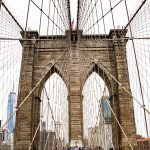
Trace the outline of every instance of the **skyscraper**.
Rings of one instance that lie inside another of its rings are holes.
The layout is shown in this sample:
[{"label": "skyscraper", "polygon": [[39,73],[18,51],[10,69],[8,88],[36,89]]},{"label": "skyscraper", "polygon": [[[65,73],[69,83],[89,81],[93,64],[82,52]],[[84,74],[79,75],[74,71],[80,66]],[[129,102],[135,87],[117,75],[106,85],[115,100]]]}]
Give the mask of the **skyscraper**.
[{"label": "skyscraper", "polygon": [[[11,92],[8,97],[7,113],[7,119],[11,116],[14,111],[15,106],[16,102],[16,94],[13,92]],[[9,121],[7,125],[7,127],[9,131],[9,135],[12,135],[10,134],[14,132],[15,122],[15,116],[13,116]]]},{"label": "skyscraper", "polygon": [[111,123],[111,112],[110,105],[110,101],[107,96],[102,96],[101,100],[102,110],[103,116],[105,120],[106,125],[107,124]]}]

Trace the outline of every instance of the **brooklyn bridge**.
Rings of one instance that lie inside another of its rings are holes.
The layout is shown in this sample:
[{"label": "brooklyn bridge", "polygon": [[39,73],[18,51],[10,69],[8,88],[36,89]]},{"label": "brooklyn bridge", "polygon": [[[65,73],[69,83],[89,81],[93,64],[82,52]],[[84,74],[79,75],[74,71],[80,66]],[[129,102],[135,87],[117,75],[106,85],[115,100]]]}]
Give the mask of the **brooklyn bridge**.
[{"label": "brooklyn bridge", "polygon": [[79,149],[92,150],[150,150],[150,0],[136,0],[132,2],[128,0],[36,0],[20,1],[0,0],[0,150],[64,150],[68,149],[75,150]]}]

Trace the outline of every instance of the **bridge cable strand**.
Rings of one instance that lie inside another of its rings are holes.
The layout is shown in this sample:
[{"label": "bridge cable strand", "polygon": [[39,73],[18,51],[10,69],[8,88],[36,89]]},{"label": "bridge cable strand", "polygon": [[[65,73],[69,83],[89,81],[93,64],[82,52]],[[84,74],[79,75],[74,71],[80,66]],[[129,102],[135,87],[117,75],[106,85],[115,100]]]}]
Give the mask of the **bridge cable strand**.
[{"label": "bridge cable strand", "polygon": [[[54,90],[55,86],[53,86],[53,90],[51,92],[50,97],[49,97],[46,89],[44,85],[44,91],[45,91],[48,102],[48,105],[45,107],[49,106],[48,107],[48,111],[50,109],[53,121],[54,121],[54,124],[56,122],[54,118],[57,118],[53,116],[55,115],[54,114],[50,105],[50,100],[52,99],[52,95],[54,92]],[[29,150],[31,149],[36,136],[40,127],[41,119],[37,127],[33,137],[31,143],[29,147]],[[66,52],[66,54],[63,61],[62,66],[62,68],[60,68],[60,72],[63,67],[67,54]],[[46,107],[45,109],[45,110],[43,114],[42,115],[43,118],[44,113],[45,115]],[[55,83],[53,85],[57,85],[56,80]],[[47,142],[46,140],[45,146],[47,143]],[[48,139],[48,137],[46,138],[47,139]],[[48,135],[49,136],[49,132]],[[46,146],[44,147],[46,148]]]},{"label": "bridge cable strand", "polygon": [[[138,100],[132,96],[134,100],[136,100],[138,103],[138,105],[139,103],[144,110],[145,108],[142,107],[142,103],[141,105]],[[118,84],[124,88],[124,90],[126,90],[121,83],[119,83],[115,78],[115,80]],[[106,68],[102,66],[103,65],[99,63],[102,68],[102,69],[106,70]],[[149,112],[146,108],[147,112],[149,113]],[[130,94],[132,93],[127,92]],[[110,73],[109,74],[112,76]],[[91,56],[90,55],[90,57],[91,57]],[[107,70],[107,72],[108,72],[108,71]],[[114,77],[113,78],[114,80]]]},{"label": "bridge cable strand", "polygon": [[[97,81],[96,78],[94,79],[94,77],[93,77],[93,81],[92,81],[93,83],[91,83],[92,85],[88,87],[92,87],[87,90],[86,93],[90,93],[94,89],[94,80]],[[101,115],[101,112],[100,113],[101,109],[99,109],[99,114],[97,115],[97,117],[96,117],[96,122],[94,126],[96,128],[96,126],[98,125],[99,122],[99,120],[98,120],[99,118],[98,117],[101,117],[99,115]],[[109,139],[110,141],[113,142],[111,141],[110,133],[109,133],[110,131],[108,130],[108,127],[106,127],[106,131],[109,137]],[[95,91],[93,91],[94,92],[94,95],[92,93],[87,95],[93,95],[93,97],[90,98],[91,100],[94,100],[95,99],[94,96],[97,97],[95,96]],[[94,110],[92,110],[93,113],[97,109],[93,107]],[[96,106],[95,104],[91,104]],[[94,141],[94,137],[93,137],[93,141]],[[100,137],[102,141],[102,137]],[[90,106],[87,107],[90,108]],[[104,146],[107,147],[107,145]],[[98,98],[96,98],[98,100]],[[93,136],[95,135],[93,134]],[[104,95],[104,92],[103,92]],[[94,116],[92,117],[93,118]],[[103,121],[105,121],[103,120]],[[113,145],[113,143],[112,144]],[[94,71],[94,70],[93,70]],[[96,74],[95,75],[96,75]],[[91,80],[91,79],[90,79]],[[90,81],[91,82],[91,81]],[[97,83],[97,82],[96,83]],[[93,86],[92,86],[93,85]],[[105,89],[104,89],[105,90]],[[99,105],[98,106],[99,106]],[[92,107],[92,106],[91,106]],[[99,107],[100,108],[100,107]],[[91,111],[90,111],[91,112]],[[93,114],[94,115],[94,114]],[[102,116],[103,117],[103,116]],[[104,119],[104,118],[103,118]],[[89,120],[90,121],[90,120]],[[89,123],[88,123],[89,124]],[[91,141],[92,142],[92,141]],[[92,144],[92,143],[91,143]],[[99,144],[98,144],[99,145]],[[114,146],[113,146],[114,147]]]},{"label": "bridge cable strand", "polygon": [[[107,68],[104,67],[102,63],[98,62],[98,65],[103,69],[101,70],[107,71],[105,72],[109,74],[108,75],[112,77],[112,79],[118,83],[120,87],[121,86],[134,100],[141,106],[141,108],[145,109],[145,110],[149,115],[150,113],[150,112],[147,108],[146,109],[144,105],[143,107],[143,104],[136,98],[130,93],[131,92],[127,90],[125,86],[124,88],[124,85],[117,80],[107,69]],[[89,54],[90,58],[92,58],[94,61],[95,59],[92,55],[90,56]]]},{"label": "bridge cable strand", "polygon": [[[102,0],[100,0],[101,11],[102,15],[100,19],[98,17],[98,0],[90,1],[83,0],[78,2],[77,23],[77,30],[82,29],[84,34],[85,34],[86,40],[90,41],[97,38],[99,36],[98,42],[107,41],[118,42],[118,40],[129,40],[127,44],[128,49],[127,52],[128,66],[130,70],[135,70],[129,73],[131,87],[133,88],[133,95],[117,78],[103,65],[103,61],[98,57],[98,51],[102,49],[102,45],[94,50],[94,54],[88,50],[85,53],[81,44],[79,43],[78,47],[80,59],[80,74],[82,81],[82,88],[84,88],[84,82],[88,76],[89,78],[89,86],[85,93],[87,101],[96,98],[97,102],[91,100],[88,106],[91,111],[91,117],[86,125],[89,127],[91,123],[95,129],[103,112],[100,112],[95,115],[94,112],[99,106],[99,100],[98,92],[96,93],[98,85],[96,85],[101,83],[97,81],[96,74],[92,75],[96,77],[90,78],[91,73],[97,70],[97,66],[100,73],[101,69],[103,73],[102,77],[104,80],[104,89],[99,84],[100,92],[104,97],[106,95],[107,87],[104,72],[129,94],[140,107],[140,111],[145,121],[146,136],[149,137],[149,128],[148,121],[150,117],[150,111],[149,88],[150,88],[149,81],[150,75],[148,71],[150,66],[149,63],[149,38],[150,40],[149,31],[149,24],[148,20],[149,4],[144,1],[140,6],[133,17],[130,18],[126,0],[122,0],[112,6],[111,0],[109,0],[110,6],[110,10],[105,13],[104,14]],[[0,49],[0,62],[2,62],[0,66],[0,79],[2,79],[2,85],[0,86],[0,90],[2,94],[2,100],[0,104],[0,108],[4,109],[5,100],[11,87],[16,92],[18,87],[13,83],[19,83],[19,75],[18,77],[21,62],[21,55],[22,51],[19,41],[21,38],[20,32],[22,29],[15,20],[4,5],[2,5],[0,15],[1,20],[0,33],[0,40],[1,44]],[[46,35],[48,41],[49,37],[50,21],[52,24],[52,39],[61,40],[62,36],[54,36],[56,35],[65,34],[65,30],[70,28],[72,30],[71,26],[70,1],[65,1],[65,3],[57,1],[49,0],[49,10],[48,14],[44,10],[43,5],[44,1],[42,1],[40,8],[33,0],[29,0],[25,30],[23,34],[22,44],[23,50],[25,47],[24,42],[35,40],[38,44],[35,44],[33,49],[37,54],[34,59],[38,59],[40,49],[39,44],[40,40],[40,36],[42,33],[42,20],[44,15],[48,20]],[[123,1],[126,10],[128,22],[125,28],[129,29],[127,33],[128,37],[123,38],[107,39],[105,19],[108,14],[111,14],[114,34],[117,35],[115,30],[116,26],[114,11]],[[31,1],[40,11],[40,20],[38,28],[39,34],[38,39],[28,39],[28,20],[30,12],[30,5]],[[55,91],[52,98],[58,97],[57,101],[52,103],[52,108],[57,112],[54,112],[53,120],[54,128],[56,128],[55,124],[60,118],[57,111],[62,110],[58,105],[60,104],[59,100],[60,92],[59,90],[60,86],[58,82],[58,77],[54,75],[53,84],[56,80]],[[22,89],[25,99],[19,104],[15,111],[6,122],[1,129],[10,121],[15,114],[20,109],[31,94],[35,95],[35,90],[42,81],[45,80],[45,76],[40,80],[25,98],[25,89]],[[69,65],[64,62],[63,66],[59,67],[63,70],[65,80],[69,75],[68,71]],[[41,119],[36,126],[37,127],[32,137],[31,148],[37,134],[40,127]],[[62,53],[63,58],[65,53],[67,57],[65,61],[69,63],[70,49],[66,48]],[[133,148],[128,139],[128,138],[119,121],[116,121],[129,144],[131,148]],[[54,67],[54,72],[58,73],[55,66],[59,66],[59,58],[57,62],[52,63],[49,71]],[[101,39],[100,34],[101,30],[100,21],[102,21],[105,39]],[[92,133],[90,144],[96,144],[95,137],[95,133]],[[48,119],[49,111],[51,106],[48,106],[47,113],[47,131],[49,122]],[[110,64],[109,48],[107,46],[107,60]],[[114,146],[112,139],[108,130],[107,136]],[[117,118],[116,108],[115,110],[111,108],[113,112],[111,113]],[[50,12],[50,6],[54,7],[54,14]],[[126,53],[125,51],[119,52],[120,55],[124,54],[126,58]],[[142,127],[143,123],[137,120],[138,125]],[[103,126],[105,126],[105,119],[102,115]],[[89,66],[88,59],[94,60]],[[99,35],[96,35],[96,24],[98,29]],[[6,111],[2,115],[4,120],[6,117]],[[66,10],[61,9],[69,3]],[[51,57],[57,53],[50,52]],[[57,131],[59,136],[62,128]],[[104,127],[105,136],[107,131],[105,127]],[[104,143],[104,147],[106,148],[108,144]],[[46,67],[50,66],[50,62],[45,66]],[[85,78],[84,74],[89,74]],[[48,94],[45,87],[44,88],[46,93]],[[134,91],[139,91],[140,95],[136,92]],[[44,75],[48,73],[46,70]],[[106,102],[109,106],[109,101]],[[86,56],[90,56],[87,59]],[[114,96],[113,98],[113,104],[114,102]],[[33,124],[31,128],[34,128]],[[142,134],[142,128],[140,130]],[[99,138],[102,140],[102,136]],[[23,64],[22,71],[24,68]],[[134,111],[139,111],[139,109]],[[15,72],[18,72],[16,75]],[[47,140],[49,140],[48,136]]]},{"label": "bridge cable strand", "polygon": [[[93,13],[92,11],[92,17],[94,23]],[[95,35],[95,31],[94,29],[94,33]],[[83,59],[82,57],[81,61]],[[92,6],[92,5],[91,4],[91,6]],[[86,59],[87,61],[87,58]],[[86,74],[86,73],[85,72],[85,74]],[[112,143],[112,145],[113,145],[113,144]]]},{"label": "bridge cable strand", "polygon": [[[86,33],[90,30],[98,23],[105,17],[114,9],[118,6],[119,6],[119,4],[124,0],[120,0],[117,4],[116,2],[116,5],[113,6],[111,10],[109,10],[100,18],[93,24],[86,29],[83,33],[85,34]],[[89,20],[89,19],[88,18],[88,20]]]},{"label": "bridge cable strand", "polygon": [[[120,128],[126,139],[128,143],[132,150],[133,150],[133,148],[125,132],[124,131],[124,130],[119,122],[119,121],[116,116],[113,110],[110,105],[108,106],[110,107],[112,114],[113,112],[113,115]],[[103,69],[103,68],[102,67],[102,69]]]},{"label": "bridge cable strand", "polygon": [[[48,143],[49,135],[49,133],[48,133],[45,144],[44,149],[45,150]],[[55,124],[57,120],[53,119],[58,117],[55,116],[55,118],[53,114],[52,116],[52,118]],[[51,99],[48,97],[48,94],[46,90],[46,88],[44,88],[45,90],[47,99]],[[51,113],[54,114],[52,112],[52,108],[50,107]],[[64,61],[65,63],[66,59],[69,59],[67,58],[65,58]],[[58,85],[56,83],[52,85]],[[60,70],[60,72],[62,68],[63,69],[62,67]],[[56,109],[57,108],[53,109],[56,110]],[[50,103],[48,104],[50,105]],[[69,55],[68,56],[66,55],[68,57]],[[54,81],[54,80],[53,79],[53,81]],[[56,97],[57,97],[57,96],[56,95]],[[55,106],[56,108],[56,105]],[[59,113],[60,113],[60,112],[59,111]],[[55,113],[55,115],[56,115],[56,114]],[[56,126],[55,127],[56,129]]]},{"label": "bridge cable strand", "polygon": [[[85,55],[84,58],[79,59],[81,60],[85,60],[86,63],[86,59],[88,62],[87,57],[85,59]],[[92,90],[88,90],[85,92],[90,94],[90,91]],[[112,146],[113,144],[111,140]],[[89,75],[88,76],[91,74],[89,73],[88,72]],[[94,89],[94,88],[95,87],[91,88]],[[82,67],[82,62],[81,65]],[[109,137],[110,140],[110,135]],[[83,72],[82,70],[81,72]],[[108,133],[108,131],[106,132]],[[109,135],[111,134],[109,134],[107,134]],[[83,66],[84,66],[84,65],[83,64]],[[94,68],[95,68],[95,67],[94,66]],[[86,73],[85,72],[85,74],[86,74]],[[95,78],[95,80],[96,80],[96,79]],[[96,83],[97,83],[97,82],[96,81]],[[88,91],[89,91],[89,92],[88,93]],[[95,110],[96,110],[96,109],[95,108]],[[87,112],[87,111],[86,110],[86,112]],[[91,117],[90,116],[90,118],[91,118]],[[96,125],[95,126],[96,128]],[[114,146],[113,145],[113,147],[114,147]]]},{"label": "bridge cable strand", "polygon": [[[15,94],[17,95],[17,91],[16,93],[13,92],[18,90],[16,84],[18,84],[19,75],[18,75],[20,71],[19,72],[21,61],[21,52],[22,54],[21,47],[19,41],[12,41],[4,40],[0,40],[0,77],[1,81],[0,90],[0,94],[1,98],[0,103],[0,108],[1,112],[0,114],[0,118],[4,121],[7,116],[7,112],[8,113],[6,108],[7,106],[6,100],[8,96],[8,94]],[[22,29],[20,25],[17,21],[16,19],[8,9],[4,3],[2,1],[0,11],[0,37],[18,38],[22,37],[20,36],[20,32]],[[12,93],[9,92],[12,91]],[[15,48],[15,52],[14,50]],[[17,64],[17,68],[16,66]]]},{"label": "bridge cable strand", "polygon": [[[26,39],[26,30],[27,30],[27,26],[28,26],[28,16],[29,16],[30,0],[29,0],[29,3],[28,3],[28,11],[27,11],[26,27],[25,27],[25,34],[24,34],[25,36],[24,37]],[[40,23],[40,26],[39,26],[39,33],[41,28],[41,23]],[[40,22],[41,22],[42,15],[41,15],[41,17],[40,17]],[[16,60],[18,60],[17,58]],[[43,5],[43,4],[42,5]],[[42,9],[42,8],[41,8]],[[42,13],[41,13],[42,14]],[[11,17],[12,17],[12,16]],[[16,29],[16,28],[15,28]],[[24,46],[23,47],[24,47]],[[15,59],[15,58],[14,58]]]},{"label": "bridge cable strand", "polygon": [[[141,78],[139,72],[139,68],[138,64],[136,51],[134,42],[135,41],[131,40],[133,48],[135,60],[137,72],[139,83],[141,95],[143,106],[145,106],[145,104],[143,92],[141,81]],[[132,29],[130,23],[129,14],[126,0],[124,0],[125,4],[126,11],[129,24],[130,34],[132,38]],[[148,138],[148,127],[147,122],[146,111],[147,110],[143,109],[144,113],[145,123],[145,127],[147,135]]]},{"label": "bridge cable strand", "polygon": [[[36,136],[37,132],[38,131],[40,126],[40,121],[39,123],[36,130],[31,143],[29,149],[31,149],[33,143]],[[63,65],[66,60],[65,61],[66,57],[68,55],[68,51],[66,54],[67,54],[66,56],[65,54],[64,60],[62,64],[62,69],[61,67],[59,73],[63,68],[64,70],[63,66],[65,65]],[[56,121],[54,121],[54,115],[51,108],[50,108],[52,116],[52,118],[55,124]],[[50,99],[52,94],[54,95],[53,92],[55,91],[52,91],[50,97],[47,99]],[[46,94],[47,97],[48,95],[46,89],[44,87]],[[55,84],[52,84],[55,85],[56,84],[57,86],[56,82]],[[49,132],[48,135],[49,137]],[[54,87],[55,87],[56,86],[54,86]],[[57,96],[56,95],[56,97],[57,97]],[[56,106],[56,105],[55,104],[55,106]],[[56,117],[55,116],[55,118],[56,118]],[[47,120],[47,122],[48,122],[48,121]],[[48,127],[48,126],[47,125],[47,127]],[[48,130],[47,129],[47,131],[48,131]],[[48,138],[47,139],[48,141]],[[46,141],[46,143],[47,143],[47,142]]]},{"label": "bridge cable strand", "polygon": [[[149,37],[149,18],[148,20],[149,12],[149,6],[150,4],[147,0],[142,6],[140,10],[136,9],[139,11],[136,13],[134,13],[134,18],[130,23],[132,35],[134,38],[132,39],[134,43],[136,52],[137,62],[139,69],[139,76],[140,74],[142,88],[145,105],[141,106],[141,108],[146,107],[147,107],[148,110],[150,110],[149,92],[149,78],[150,76],[148,72],[149,68],[148,62],[149,60],[149,42],[148,38],[143,38],[145,37]],[[129,74],[132,92],[134,96],[135,97],[139,97],[137,98],[141,99],[141,104],[142,102],[143,104],[141,95],[137,93],[141,93],[139,84],[139,80],[137,71],[136,67],[137,68],[135,60],[135,55],[133,45],[131,41],[130,40],[127,44],[127,57],[129,70]],[[147,137],[147,134],[145,121],[145,117],[147,117],[147,125],[149,130],[149,125],[148,121],[150,118],[150,117],[146,112],[146,115],[144,115],[144,111],[140,109],[135,109],[136,114],[135,116],[137,127],[137,133],[143,135]],[[129,24],[127,30],[128,28],[127,36],[130,37],[131,37],[130,29]],[[141,37],[144,39],[139,41],[136,37]],[[136,104],[135,103],[135,108],[137,108]],[[145,128],[143,131],[143,127]],[[150,133],[148,130],[149,133],[148,134]],[[144,135],[143,133],[144,131]]]},{"label": "bridge cable strand", "polygon": [[[41,119],[38,125],[38,127],[37,127],[31,142],[29,147],[28,150],[31,150],[33,143],[39,130],[41,122]],[[48,105],[46,105],[44,111],[43,113],[42,111],[42,117],[46,112],[46,108],[47,110]],[[42,101],[43,101],[43,100],[42,99]]]},{"label": "bridge cable strand", "polygon": [[[1,129],[5,126],[8,122],[15,114],[23,105],[28,98],[34,91],[44,78],[49,71],[57,62],[62,56],[63,54],[66,50],[66,48],[61,54],[52,65],[48,71],[47,71],[45,75],[43,75],[43,76],[38,82],[35,86],[29,93],[22,101],[17,107],[15,111],[13,113],[2,126]],[[47,66],[46,64],[45,68]]]},{"label": "bridge cable strand", "polygon": [[[59,27],[56,23],[55,21],[54,23],[54,18],[52,19],[46,14],[44,10],[41,10],[39,6],[32,0],[31,1],[44,15],[54,24],[52,25],[54,25],[60,30],[64,33],[65,33],[64,29]],[[54,10],[55,12],[55,9]],[[53,31],[53,30],[52,29],[52,31]]]},{"label": "bridge cable strand", "polygon": [[[131,23],[132,23],[132,32],[135,35],[130,38],[130,32],[127,33],[129,36],[128,40],[134,40],[134,42],[136,45],[136,51],[140,51],[138,52],[137,52],[138,65],[140,69],[139,68],[139,72],[141,77],[142,82],[146,82],[141,84],[143,85],[141,86],[145,86],[142,84],[146,84],[148,89],[149,85],[147,81],[149,75],[147,70],[148,64],[146,58],[147,57],[148,59],[148,54],[147,56],[143,53],[141,54],[145,57],[145,61],[139,54],[144,51],[143,50],[148,53],[148,43],[147,45],[145,44],[149,42],[145,40],[149,40],[148,29],[148,24],[149,24],[147,20],[147,15],[143,15],[145,16],[144,18],[146,19],[139,19],[142,14],[147,14],[148,10],[149,3],[144,3],[143,5],[142,3],[142,8],[139,10],[138,11]],[[144,88],[146,87],[142,87],[143,89],[144,100],[146,96],[146,100],[147,99],[146,105],[142,105],[141,108],[146,107],[147,104],[147,111],[150,108],[148,95],[148,91]],[[136,83],[138,87],[137,78],[134,83],[130,84],[136,85],[134,84]],[[91,32],[91,33],[95,33],[94,28]],[[138,43],[136,43],[136,39],[137,40],[140,39],[141,41],[138,41]],[[114,5],[110,11],[111,13],[113,9],[114,7]],[[142,67],[145,62],[146,67]],[[131,74],[129,71],[129,75],[131,79]],[[142,40],[144,40],[146,41],[145,42],[143,41],[143,45],[142,42]],[[91,36],[92,39],[95,36]],[[131,65],[130,65],[127,66],[130,68]],[[120,4],[124,4],[122,3],[119,1]],[[148,114],[147,112],[147,117],[149,117]],[[87,23],[87,27],[89,26]],[[116,26],[114,25],[112,26],[114,26],[113,28]],[[90,40],[90,36],[86,36],[89,37]],[[109,40],[111,39],[107,39],[105,40]],[[137,48],[137,44],[139,45]],[[132,55],[134,56],[134,52]],[[130,83],[132,82],[130,79]],[[126,39],[127,37],[123,38]],[[127,44],[127,45],[128,46],[130,44]],[[134,75],[135,77],[136,78],[136,75]],[[118,2],[117,5],[119,5]],[[87,28],[83,29],[86,30],[86,29]],[[131,29],[127,30],[129,31]],[[117,40],[117,39],[118,38],[114,39]],[[135,65],[132,63],[131,63],[131,64]],[[102,17],[105,18],[107,17]],[[91,20],[90,23],[91,25]],[[135,98],[138,99],[140,98]],[[139,99],[138,101],[140,102]],[[103,14],[102,16],[104,16]],[[127,26],[129,27],[129,25]],[[129,43],[131,42],[127,42]],[[129,64],[129,62],[127,63]],[[131,90],[133,90],[132,88]],[[139,97],[138,95],[137,97]],[[142,36],[143,35],[145,36]],[[132,45],[131,46],[132,48]],[[134,57],[133,58],[134,60]]]},{"label": "bridge cable strand", "polygon": [[[92,19],[94,23],[93,11],[92,12]],[[109,134],[109,138],[111,141],[110,134],[108,132],[108,131],[107,129],[108,136]],[[95,28],[94,30],[94,35],[95,33]],[[113,144],[111,140],[112,146]],[[92,5],[91,6],[92,8]],[[86,57],[86,59],[87,59],[87,58]],[[82,60],[82,59],[81,58],[81,60]],[[95,124],[95,126],[96,126],[96,125]],[[114,147],[114,146],[113,145],[113,147]]]}]

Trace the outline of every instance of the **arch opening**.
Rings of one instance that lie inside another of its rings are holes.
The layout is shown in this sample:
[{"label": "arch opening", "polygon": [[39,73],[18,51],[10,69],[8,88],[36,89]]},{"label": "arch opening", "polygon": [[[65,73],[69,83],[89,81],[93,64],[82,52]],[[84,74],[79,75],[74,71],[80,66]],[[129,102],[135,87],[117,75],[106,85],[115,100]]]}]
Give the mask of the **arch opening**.
[{"label": "arch opening", "polygon": [[41,94],[40,116],[41,120],[40,131],[40,149],[44,149],[45,145],[47,147],[52,147],[50,148],[55,149],[55,147],[60,147],[64,146],[68,143],[69,137],[69,124],[68,105],[68,91],[65,83],[57,72],[53,72],[53,74],[47,80],[43,85],[43,88]]},{"label": "arch opening", "polygon": [[102,79],[101,74],[99,74],[95,71],[92,72],[91,71],[84,85],[82,93],[83,97],[83,104],[82,102],[83,108],[83,129],[84,145],[89,147],[92,148],[97,148],[97,147],[105,149],[113,148],[112,135],[111,113],[110,106],[110,96],[111,94],[105,80]]}]

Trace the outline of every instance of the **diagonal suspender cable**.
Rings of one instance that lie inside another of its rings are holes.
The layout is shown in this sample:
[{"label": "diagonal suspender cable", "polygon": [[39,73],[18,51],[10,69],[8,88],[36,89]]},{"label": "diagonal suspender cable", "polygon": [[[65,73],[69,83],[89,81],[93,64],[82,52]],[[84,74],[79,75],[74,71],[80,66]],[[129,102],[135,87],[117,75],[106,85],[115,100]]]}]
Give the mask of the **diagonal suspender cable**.
[{"label": "diagonal suspender cable", "polygon": [[[144,99],[142,86],[141,81],[140,73],[139,72],[139,68],[138,64],[136,51],[134,42],[135,41],[131,40],[133,48],[135,60],[136,66],[138,77],[140,88],[140,89],[142,100],[144,113],[145,121],[146,130],[147,136],[148,138],[148,129],[147,120],[146,113],[146,109],[144,109],[145,107],[145,103]],[[127,4],[126,0],[124,0],[125,4],[126,11],[129,25],[130,32],[131,38],[132,36],[132,29],[130,24],[129,15]]]},{"label": "diagonal suspender cable", "polygon": [[[108,127],[106,127],[106,130],[110,140],[113,146],[113,143],[109,133],[110,134],[108,130]],[[93,86],[91,90],[89,88],[88,91],[86,93],[91,93],[91,91],[95,88]],[[99,114],[98,115],[101,115],[102,114],[102,110],[101,109],[99,109]],[[102,120],[103,120],[103,122],[105,122],[104,117],[102,116]],[[95,78],[96,83],[99,85],[99,83],[97,82],[97,79]],[[105,86],[103,91],[103,94],[104,94]],[[96,124],[95,124],[95,127],[96,127]],[[114,146],[113,147],[115,149]],[[95,98],[94,98],[95,101]],[[96,94],[94,93],[94,94]],[[93,100],[93,99],[92,99]],[[96,109],[95,109],[96,110]],[[98,118],[97,118],[98,119]],[[98,120],[97,120],[98,121]],[[105,126],[105,125],[104,125]]]},{"label": "diagonal suspender cable", "polygon": [[134,19],[143,6],[146,2],[148,0],[143,0],[141,4],[136,11],[133,16],[129,19],[127,24],[124,28],[124,30],[127,28]]},{"label": "diagonal suspender cable", "polygon": [[[64,33],[65,33],[62,28],[59,27],[48,15],[42,10],[41,9],[33,0],[29,0],[41,11],[42,11],[42,12],[54,25],[58,28],[60,29],[58,30],[60,30]],[[54,8],[54,10],[55,10],[55,9]]]},{"label": "diagonal suspender cable", "polygon": [[[124,130],[121,125],[115,114],[110,105],[109,106],[113,114],[116,121],[119,126],[127,141],[132,150],[134,150],[125,132],[124,131]],[[100,66],[102,69],[103,70],[107,72],[120,86],[124,87],[114,76],[110,74],[108,70],[104,67],[103,66],[101,63],[97,62]],[[107,103],[109,104],[108,101]],[[126,91],[126,88],[125,89]],[[132,96],[132,95],[131,94],[131,96]]]},{"label": "diagonal suspender cable", "polygon": [[112,9],[108,11],[99,19],[92,25],[89,27],[88,28],[86,31],[83,32],[86,33],[87,32],[92,28],[99,22],[107,15],[115,8],[124,0],[120,0],[117,4],[112,7]]},{"label": "diagonal suspender cable", "polygon": [[[52,118],[55,124],[56,121],[55,121],[52,109],[50,105],[50,102],[49,105],[52,116]],[[49,137],[49,133],[48,133],[45,144],[44,149],[45,150],[47,146],[47,144]],[[47,99],[49,99],[49,97],[47,93],[46,88],[45,89]],[[66,57],[64,60],[65,62]],[[67,56],[67,55],[66,54],[66,56]]]},{"label": "diagonal suspender cable", "polygon": [[[40,120],[35,132],[30,145],[28,149],[29,150],[31,150],[32,146],[33,143],[37,134],[40,127],[41,120]],[[44,111],[42,115],[44,115],[47,107],[46,105]]]},{"label": "diagonal suspender cable", "polygon": [[[50,97],[49,97],[46,89],[44,85],[44,91],[45,89],[46,96],[48,100],[48,105],[49,105],[52,116],[53,121],[55,122],[54,115],[52,109],[50,105],[49,99],[51,98],[53,91],[54,93],[54,87],[50,95]],[[28,150],[30,150],[32,147],[32,145],[36,136],[40,126],[40,121],[37,127],[33,137],[30,145]],[[46,148],[47,142],[48,138],[49,139],[48,135],[49,137],[49,133],[48,132],[47,138],[44,149]],[[67,53],[64,58],[63,63],[63,65],[66,59]],[[62,68],[61,67],[61,69],[62,69]],[[55,84],[56,84],[56,83],[55,82]]]},{"label": "diagonal suspender cable", "polygon": [[2,129],[8,122],[15,114],[22,106],[26,101],[28,98],[34,91],[42,81],[46,75],[47,75],[49,71],[56,63],[61,57],[66,50],[66,48],[57,59],[52,65],[50,68],[46,73],[38,82],[35,86],[23,100],[19,105],[14,112],[7,120],[2,126],[0,129]]},{"label": "diagonal suspender cable", "polygon": [[144,107],[146,106],[144,106],[134,97],[133,97],[133,96],[120,82],[107,70],[99,61],[98,63],[102,69],[108,73],[108,75],[110,75],[123,89],[133,98],[134,98],[134,100],[146,111],[149,115],[150,113],[150,111],[149,110]]},{"label": "diagonal suspender cable", "polygon": [[113,110],[108,102],[108,100],[106,100],[108,105],[111,110],[111,113],[112,111],[114,118],[115,116],[115,119],[117,122],[119,126],[125,137],[131,149],[134,150],[125,132],[124,131],[124,130],[121,125],[115,114]]},{"label": "diagonal suspender cable", "polygon": [[[7,11],[9,14],[13,19],[22,31],[24,31],[24,29],[22,27],[13,15],[9,10],[2,0],[0,2],[0,6],[3,5],[1,6],[5,6],[4,7]],[[0,7],[0,9],[1,9],[1,8]]]}]

